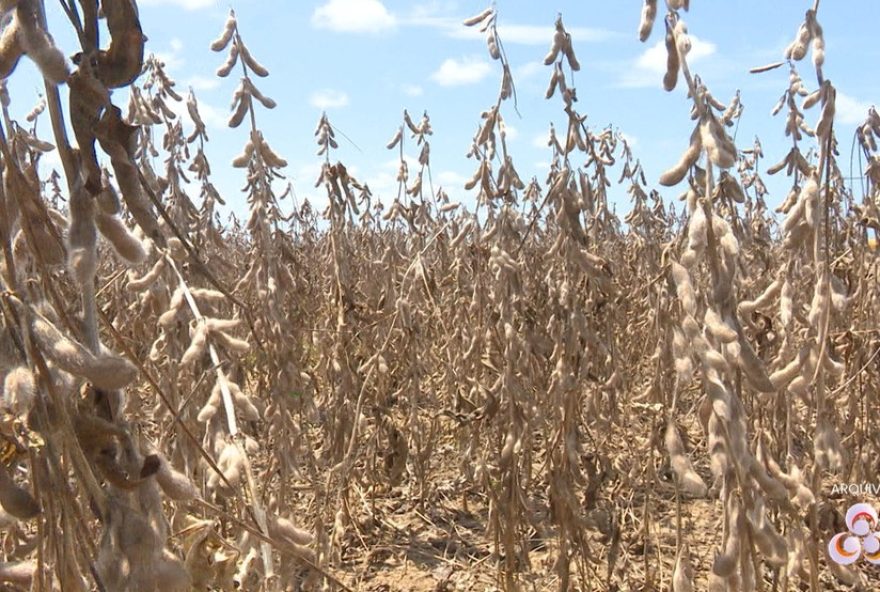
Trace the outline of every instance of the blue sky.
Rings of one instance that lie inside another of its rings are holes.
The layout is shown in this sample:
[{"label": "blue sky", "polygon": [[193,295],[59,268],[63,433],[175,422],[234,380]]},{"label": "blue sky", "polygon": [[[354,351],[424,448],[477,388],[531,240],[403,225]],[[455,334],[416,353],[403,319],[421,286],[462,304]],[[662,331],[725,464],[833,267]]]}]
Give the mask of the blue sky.
[{"label": "blue sky", "polygon": [[[270,71],[269,78],[256,80],[259,88],[279,104],[274,110],[259,110],[257,121],[269,143],[289,164],[286,171],[299,198],[324,203],[313,186],[322,158],[315,155],[313,131],[323,109],[334,126],[352,141],[337,134],[340,146],[335,155],[387,205],[396,194],[397,153],[384,148],[400,124],[404,107],[416,118],[427,109],[433,125],[432,163],[434,186],[442,185],[453,199],[473,203],[462,187],[475,165],[465,157],[482,111],[493,105],[500,81],[500,64],[489,59],[483,36],[460,25],[463,19],[481,11],[487,4],[475,1],[320,0],[316,1],[248,0],[141,0],[139,4],[148,50],[162,57],[181,94],[193,86],[210,130],[209,154],[216,184],[236,212],[244,211],[244,172],[227,165],[247,141],[247,130],[225,128],[231,97],[238,83],[234,76],[221,80],[213,74],[226,55],[211,52],[208,46],[222,28],[230,7],[235,9],[244,40],[252,52]],[[582,66],[574,81],[578,89],[578,108],[593,129],[612,124],[630,138],[651,182],[684,151],[692,124],[683,86],[668,94],[660,86],[665,63],[661,21],[646,44],[636,39],[641,1],[581,0],[543,2],[497,1],[500,34],[513,68],[522,119],[508,100],[502,110],[509,129],[509,147],[521,177],[544,180],[551,155],[543,144],[550,122],[565,123],[558,95],[548,102],[542,97],[552,69],[542,64],[557,13],[562,13]],[[772,118],[769,112],[787,85],[787,67],[761,75],[749,75],[747,69],[779,59],[813,0],[746,1],[692,0],[691,11],[684,16],[694,40],[691,69],[702,76],[715,96],[725,101],[741,88],[745,109],[736,144],[743,149],[759,134],[769,165],[783,157],[788,149],[782,117]],[[880,5],[876,0],[824,0],[819,13],[827,44],[826,75],[838,88],[838,134],[842,161],[849,163],[853,126],[864,119],[868,106],[880,100],[880,86],[870,64],[880,63],[880,46],[875,42]],[[36,102],[41,84],[32,65],[23,63],[12,77],[12,113],[23,117]],[[47,1],[51,30],[66,53],[75,52],[74,40],[56,2]],[[815,79],[808,59],[799,66],[808,84]],[[785,186],[766,178],[777,203]],[[616,189],[619,212],[627,211],[626,193]],[[819,110],[814,108],[807,118],[814,126]],[[678,189],[663,189],[670,200],[678,195]],[[408,150],[414,159],[418,152],[411,141]],[[46,120],[39,128],[44,135],[50,130]],[[115,100],[124,107],[127,99],[121,94]]]}]

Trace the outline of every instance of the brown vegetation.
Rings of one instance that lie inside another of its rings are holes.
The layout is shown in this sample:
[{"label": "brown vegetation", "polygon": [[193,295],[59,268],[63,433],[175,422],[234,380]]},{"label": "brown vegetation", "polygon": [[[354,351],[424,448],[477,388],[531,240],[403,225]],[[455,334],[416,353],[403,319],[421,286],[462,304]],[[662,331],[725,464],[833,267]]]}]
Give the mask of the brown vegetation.
[{"label": "brown vegetation", "polygon": [[[738,96],[721,103],[688,66],[687,1],[645,2],[637,33],[643,42],[660,26],[669,56],[665,88],[686,84],[695,128],[660,184],[680,188],[683,209],[666,203],[650,184],[626,141],[609,129],[588,129],[570,74],[581,67],[560,16],[545,61],[551,76],[546,98],[560,101],[566,126],[551,130],[552,165],[545,181],[520,179],[507,145],[504,116],[516,89],[492,8],[465,22],[486,32],[488,53],[502,68],[499,96],[482,115],[470,152],[475,213],[431,187],[430,119],[407,114],[387,147],[400,154],[399,196],[385,209],[333,154],[337,146],[331,121],[323,115],[314,134],[324,163],[316,185],[327,193],[326,224],[308,204],[286,215],[272,185],[286,165],[259,127],[259,109],[277,106],[257,88],[268,72],[247,49],[233,13],[211,49],[226,54],[217,76],[240,72],[229,126],[244,128],[245,147],[232,164],[246,172],[247,221],[221,226],[197,99],[179,96],[158,59],[147,57],[134,1],[62,3],[83,46],[69,65],[44,28],[42,0],[0,1],[6,24],[0,37],[0,73],[8,77],[23,56],[36,62],[46,79],[46,100],[27,119],[31,125],[48,109],[55,144],[5,116],[2,136],[0,348],[2,465],[0,469],[0,588],[12,590],[596,590],[823,590],[877,585],[871,569],[833,563],[825,550],[851,500],[832,494],[833,483],[873,481],[879,449],[872,394],[880,387],[878,258],[867,237],[880,231],[880,116],[872,109],[858,131],[869,194],[857,204],[842,180],[835,153],[835,88],[823,75],[824,47],[817,0],[785,55],[792,75],[778,106],[792,150],[767,169],[760,144],[738,149],[727,131],[742,113]],[[766,204],[765,171],[792,179],[778,225]],[[623,221],[614,214],[607,192],[614,183],[626,188],[632,203]],[[39,177],[40,156],[57,148],[66,174]],[[127,116],[111,103],[108,89],[131,86]],[[818,81],[811,92],[797,67],[808,54]],[[193,131],[187,136],[171,102],[185,102]],[[110,42],[98,46],[99,19],[105,19]],[[60,103],[59,83],[70,87],[69,105]],[[419,171],[408,170],[408,150],[416,151]],[[66,117],[77,140],[73,148],[64,133]],[[150,164],[162,154],[164,172]]]}]

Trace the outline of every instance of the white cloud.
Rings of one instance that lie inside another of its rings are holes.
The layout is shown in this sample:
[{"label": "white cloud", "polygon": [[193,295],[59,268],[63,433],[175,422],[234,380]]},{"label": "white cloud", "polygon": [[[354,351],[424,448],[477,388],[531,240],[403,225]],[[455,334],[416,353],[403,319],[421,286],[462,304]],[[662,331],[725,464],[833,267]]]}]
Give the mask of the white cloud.
[{"label": "white cloud", "polygon": [[[480,31],[480,27],[466,27],[462,25],[463,16],[454,16],[451,11],[456,7],[452,6],[440,7],[435,5],[418,5],[405,17],[400,20],[407,25],[434,28],[439,30],[449,37],[460,39],[484,40],[486,34]],[[545,45],[549,46],[554,37],[555,28],[552,23],[537,25],[510,23],[503,20],[496,25],[502,43],[539,46]],[[574,42],[601,42],[621,35],[608,30],[585,27],[572,27],[567,29]]]},{"label": "white cloud", "polygon": [[462,189],[469,178],[459,173],[452,171],[443,171],[436,175],[436,180],[441,187],[450,188]]},{"label": "white cloud", "polygon": [[[209,132],[212,130],[216,131],[228,129],[228,122],[230,115],[223,110],[203,101],[199,101],[198,108],[199,113]],[[185,103],[181,101],[180,105],[184,105],[185,110]],[[188,117],[188,111],[186,117]]]},{"label": "white cloud", "polygon": [[347,94],[340,91],[329,89],[325,89],[316,92],[311,95],[310,100],[311,105],[323,110],[334,108],[340,108],[349,105],[349,98]]},{"label": "white cloud", "polygon": [[548,76],[550,76],[552,72],[551,68],[546,66],[540,61],[536,61],[532,62],[528,62],[516,68],[514,72],[514,81],[523,81],[529,79],[545,70],[547,71]]},{"label": "white cloud", "polygon": [[321,172],[322,164],[318,161],[311,161],[307,163],[296,163],[292,164],[289,170],[291,170],[290,177],[292,180],[296,196],[297,204],[302,207],[303,202],[307,200],[310,204],[312,208],[320,212],[326,207],[329,202],[326,192],[323,187],[316,188],[315,184]]},{"label": "white cloud", "polygon": [[424,90],[421,86],[412,84],[403,84],[401,88],[404,94],[411,97],[417,97],[423,95]]},{"label": "white cloud", "polygon": [[393,28],[396,24],[396,19],[380,0],[328,0],[326,3],[316,8],[312,15],[311,22],[314,27],[321,29],[327,29],[338,32],[356,32],[377,33]]},{"label": "white cloud", "polygon": [[625,140],[631,149],[636,148],[639,144],[639,137],[631,135],[624,132],[619,132],[620,136]]},{"label": "white cloud", "polygon": [[146,6],[174,5],[189,10],[195,10],[207,8],[220,5],[218,0],[141,0],[140,5]]},{"label": "white cloud", "polygon": [[445,60],[441,65],[440,68],[431,75],[431,79],[443,86],[452,86],[472,84],[479,82],[491,72],[491,66],[484,60],[474,57],[469,57],[458,60],[450,58]]},{"label": "white cloud", "polygon": [[183,51],[183,42],[178,38],[174,38],[169,41],[169,46],[167,50],[151,52],[157,59],[164,64],[165,71],[173,78],[177,73],[178,75],[186,62],[182,55]]},{"label": "white cloud", "polygon": [[868,111],[872,104],[857,99],[838,91],[836,94],[835,107],[835,111],[838,121],[844,124],[855,125],[861,124],[867,117]]},{"label": "white cloud", "polygon": [[[214,106],[200,98],[198,100],[198,112],[206,126],[209,136],[214,132],[220,131],[228,129],[228,119],[230,115],[222,109]],[[170,99],[165,101],[166,105],[180,118],[184,121],[184,126],[191,130],[191,120],[186,106],[185,101],[176,101]]]},{"label": "white cloud", "polygon": [[506,138],[508,141],[512,141],[516,140],[519,136],[519,131],[515,126],[505,123],[504,125]]},{"label": "white cloud", "polygon": [[322,164],[317,161],[312,161],[305,163],[301,163],[293,166],[291,177],[299,187],[313,189],[322,169]]},{"label": "white cloud", "polygon": [[543,150],[548,148],[549,135],[549,131],[545,131],[537,134],[533,137],[532,141],[532,145],[535,147]]},{"label": "white cloud", "polygon": [[[660,40],[640,54],[633,62],[622,67],[622,72],[618,80],[618,85],[627,88],[639,88],[660,86],[666,69],[667,53],[664,41]],[[715,53],[717,48],[714,43],[702,40],[692,34],[690,38],[692,47],[687,57],[688,64],[692,65],[704,60]]]},{"label": "white cloud", "polygon": [[[410,177],[417,173],[421,166],[416,157],[406,154],[404,154],[403,158],[406,163]],[[394,157],[382,163],[382,169],[390,173],[394,173],[395,179],[400,167],[400,161],[399,157]]]},{"label": "white cloud", "polygon": [[381,171],[368,177],[364,181],[369,187],[371,192],[374,197],[379,199],[383,204],[387,206],[398,196],[399,188],[399,184],[396,178],[396,174]]},{"label": "white cloud", "polygon": [[[555,29],[553,25],[537,25],[509,24],[501,22],[497,27],[501,43],[537,46],[545,45],[549,46],[554,37]],[[585,27],[574,27],[565,29],[571,34],[573,42],[601,42],[615,36],[613,32]],[[463,27],[460,22],[456,22],[454,27],[448,27],[447,34],[453,38],[468,39],[484,39],[486,34],[475,27]]]},{"label": "white cloud", "polygon": [[191,77],[185,82],[185,86],[191,87],[197,91],[208,91],[216,89],[220,86],[220,80],[215,77],[208,77],[196,75]]}]

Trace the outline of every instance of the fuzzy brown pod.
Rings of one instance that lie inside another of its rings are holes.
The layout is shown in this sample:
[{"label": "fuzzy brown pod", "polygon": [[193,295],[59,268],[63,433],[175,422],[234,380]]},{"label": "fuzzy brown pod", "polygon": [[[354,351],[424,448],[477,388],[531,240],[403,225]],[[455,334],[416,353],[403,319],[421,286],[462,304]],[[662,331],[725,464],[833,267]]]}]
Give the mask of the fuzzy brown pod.
[{"label": "fuzzy brown pod", "polygon": [[785,540],[767,517],[762,504],[757,504],[751,512],[747,512],[747,518],[751,526],[752,537],[767,563],[775,567],[781,567],[787,563],[788,549]]},{"label": "fuzzy brown pod", "polygon": [[449,246],[451,250],[457,249],[464,241],[474,228],[474,220],[467,220],[462,226],[458,232],[450,241]]},{"label": "fuzzy brown pod", "polygon": [[721,418],[714,411],[713,405],[710,398],[706,397],[701,408],[701,415],[707,417],[704,425],[708,436],[708,446],[710,457],[710,467],[713,475],[717,480],[721,479],[728,469],[730,462]]},{"label": "fuzzy brown pod", "polygon": [[670,457],[670,463],[682,492],[689,497],[702,498],[707,495],[708,489],[702,479],[693,468],[690,460],[687,456],[677,428],[673,422],[669,421],[666,428],[665,437],[665,444]]},{"label": "fuzzy brown pod", "polygon": [[56,84],[66,81],[70,72],[64,54],[56,47],[52,38],[38,23],[35,4],[29,2],[21,2],[16,8],[13,19],[21,24],[17,31],[21,47],[28,57],[36,63],[45,79]]},{"label": "fuzzy brown pod", "polygon": [[190,142],[194,140],[197,134],[205,134],[206,127],[198,110],[198,104],[194,93],[191,89],[187,96],[186,101],[187,112],[192,120],[195,127],[193,134],[188,140]]},{"label": "fuzzy brown pod", "polygon": [[95,219],[95,200],[80,182],[74,189],[70,197],[69,212],[70,219],[68,230],[68,264],[74,276],[82,287],[93,282],[97,264],[97,254],[96,249],[97,231]]},{"label": "fuzzy brown pod", "polygon": [[687,26],[683,20],[678,20],[675,25],[673,31],[677,52],[680,60],[684,59],[692,49],[692,43],[688,34]]},{"label": "fuzzy brown pod", "polygon": [[717,311],[710,307],[706,311],[704,320],[706,328],[722,343],[730,343],[738,340],[738,333]]},{"label": "fuzzy brown pod", "polygon": [[248,421],[258,421],[262,418],[259,410],[251,400],[242,390],[237,383],[229,381],[228,384],[236,409],[240,412],[241,419]]},{"label": "fuzzy brown pod", "polygon": [[[92,459],[100,474],[106,482],[119,490],[130,491],[140,488],[148,479],[154,475],[158,468],[158,458],[154,455],[146,457],[143,464],[137,472],[130,472],[107,448],[94,454]],[[78,432],[78,437],[85,439],[94,435],[82,436]],[[77,429],[84,429],[79,422]],[[95,446],[94,442],[90,442],[89,446]],[[93,424],[99,423],[93,420]]]},{"label": "fuzzy brown pod", "polygon": [[185,566],[191,578],[193,589],[200,590],[208,589],[212,585],[216,575],[216,569],[213,550],[215,533],[208,527],[209,522],[198,526],[196,533],[185,543]]},{"label": "fuzzy brown pod", "polygon": [[776,389],[786,388],[795,378],[801,374],[802,359],[798,358],[795,358],[787,364],[771,373],[769,377],[770,381]]},{"label": "fuzzy brown pod", "polygon": [[490,31],[487,37],[487,44],[488,50],[490,57],[494,60],[501,60],[501,54],[496,36],[494,31]]},{"label": "fuzzy brown pod", "polygon": [[14,18],[6,27],[5,26],[0,34],[0,78],[4,79],[11,75],[21,58],[24,54],[25,50],[19,37],[20,23]]},{"label": "fuzzy brown pod", "polygon": [[270,515],[267,522],[270,536],[296,546],[306,546],[311,545],[314,541],[314,536],[309,532],[294,525],[294,523],[286,518],[274,515]]},{"label": "fuzzy brown pod", "polygon": [[287,161],[276,153],[272,149],[260,133],[259,138],[259,152],[265,164],[270,167],[276,169],[280,169],[287,166]]},{"label": "fuzzy brown pod", "polygon": [[271,98],[264,95],[262,93],[248,78],[242,78],[242,84],[243,90],[259,101],[262,105],[268,109],[274,109],[277,105],[276,101]]},{"label": "fuzzy brown pod", "polygon": [[145,194],[137,169],[132,162],[131,155],[136,128],[123,122],[119,108],[113,107],[105,110],[96,131],[97,138],[105,152],[110,156],[112,166],[124,200],[134,220],[148,238],[160,247],[164,247],[166,243],[156,216]]},{"label": "fuzzy brown pod", "polygon": [[412,134],[415,136],[421,135],[422,131],[420,126],[416,125],[413,121],[406,108],[403,113],[403,119],[405,124]]},{"label": "fuzzy brown pod", "polygon": [[742,188],[736,179],[726,171],[722,171],[719,177],[719,189],[725,196],[737,203],[742,204],[746,201],[745,195]]},{"label": "fuzzy brown pod", "polygon": [[732,576],[739,562],[741,537],[745,529],[744,518],[740,504],[735,498],[734,494],[730,494],[726,504],[727,536],[722,553],[716,555],[713,563],[712,572],[717,575],[726,578]]},{"label": "fuzzy brown pod", "polygon": [[247,168],[255,151],[255,147],[253,140],[249,140],[245,145],[242,153],[235,157],[232,161],[232,166],[236,168]]},{"label": "fuzzy brown pod", "polygon": [[[784,54],[786,59],[792,59],[796,61],[802,60],[806,55],[807,49],[812,37],[810,26],[804,21],[799,27],[795,38],[785,50]],[[808,22],[812,10],[807,13]]]},{"label": "fuzzy brown pod", "polygon": [[207,342],[208,330],[204,323],[199,323],[194,330],[189,346],[184,352],[180,360],[180,368],[186,368],[194,364],[203,357],[207,347]]},{"label": "fuzzy brown pod", "polygon": [[482,11],[482,12],[464,20],[462,24],[467,27],[471,27],[482,23],[494,15],[494,8],[490,7]]},{"label": "fuzzy brown pod", "polygon": [[231,9],[226,21],[225,20],[224,28],[220,36],[211,43],[210,48],[212,51],[219,52],[226,48],[233,37],[237,25],[234,13]]},{"label": "fuzzy brown pod", "polygon": [[[32,331],[36,342],[45,355],[60,368],[76,376],[84,378],[100,389],[115,390],[130,384],[137,377],[137,368],[125,359],[106,353],[94,355],[79,343],[65,336],[48,319],[33,311]],[[20,310],[25,312],[22,304]]]},{"label": "fuzzy brown pod", "polygon": [[844,313],[848,307],[849,299],[848,289],[842,280],[837,275],[832,275],[830,278],[832,305],[837,312]]},{"label": "fuzzy brown pod", "polygon": [[802,477],[797,466],[792,461],[790,473],[785,473],[772,456],[767,452],[763,437],[758,439],[755,464],[764,465],[758,470],[764,470],[765,466],[769,477],[781,484],[787,491],[795,506],[802,509],[808,508],[815,500],[810,491],[804,486]]},{"label": "fuzzy brown pod", "polygon": [[230,319],[206,318],[205,322],[210,332],[219,331],[229,331],[241,327],[242,323],[242,319]]},{"label": "fuzzy brown pod", "polygon": [[37,565],[35,561],[21,561],[17,562],[0,562],[0,582],[29,588],[30,587],[37,569]]},{"label": "fuzzy brown pod", "polygon": [[386,148],[390,150],[395,148],[401,142],[403,134],[403,129],[401,126],[396,132],[392,139],[386,144]]},{"label": "fuzzy brown pod", "polygon": [[212,306],[216,306],[225,302],[226,302],[226,295],[216,290],[212,290],[209,288],[190,288],[189,291],[193,298],[195,298],[198,302]]},{"label": "fuzzy brown pod", "polygon": [[231,442],[227,442],[224,446],[217,460],[217,464],[221,471],[226,482],[223,481],[217,473],[213,472],[209,475],[208,482],[209,489],[219,491],[225,495],[229,495],[233,493],[226,483],[227,481],[233,488],[236,487],[241,483],[242,473],[244,469],[244,458],[237,445]]},{"label": "fuzzy brown pod", "polygon": [[97,213],[95,221],[98,229],[104,237],[113,247],[115,252],[123,259],[132,264],[140,264],[146,260],[147,253],[143,243],[127,228],[121,218],[115,215],[108,215],[102,211]]},{"label": "fuzzy brown pod", "polygon": [[167,549],[163,549],[161,556],[154,566],[155,572],[156,590],[160,592],[186,592],[192,590],[192,579],[183,561]]},{"label": "fuzzy brown pod", "polygon": [[68,77],[70,122],[78,145],[85,176],[85,186],[91,192],[98,193],[101,189],[101,181],[102,173],[97,161],[97,156],[95,151],[96,129],[102,113],[110,101],[108,90],[98,79],[90,64],[85,61]]},{"label": "fuzzy brown pod", "polygon": [[545,65],[550,65],[555,62],[559,54],[563,49],[566,43],[566,34],[560,17],[556,20],[554,36],[550,48],[543,61]]},{"label": "fuzzy brown pod", "polygon": [[702,151],[703,145],[699,125],[692,132],[689,146],[675,165],[663,173],[659,179],[660,184],[669,187],[676,185],[684,179],[690,169],[698,160]]},{"label": "fuzzy brown pod", "polygon": [[[20,256],[28,255],[32,257],[38,254],[37,260],[41,260],[48,265],[58,265],[65,261],[65,250],[60,229],[66,227],[66,221],[48,208],[26,172],[18,168],[10,159],[4,163],[3,189],[7,196],[15,195],[18,203],[7,203],[7,220],[15,220],[16,216],[14,206],[18,206],[19,225],[23,228],[16,236],[13,244],[15,255]],[[25,232],[26,227],[30,232]]]},{"label": "fuzzy brown pod", "polygon": [[221,393],[219,381],[215,382],[215,383],[209,398],[199,412],[196,419],[201,423],[205,423],[211,420],[216,415],[220,408],[221,404]]},{"label": "fuzzy brown pod", "polygon": [[822,99],[824,85],[818,88],[806,96],[803,101],[801,109],[805,111],[812,108],[816,104]]},{"label": "fuzzy brown pod", "polygon": [[127,575],[124,571],[120,573],[133,589],[153,590],[156,585],[156,561],[162,557],[162,542],[150,521],[137,509],[129,506],[119,499],[111,498],[109,516],[107,527],[115,535],[108,545],[102,540],[101,551],[109,546],[118,561],[120,551],[128,561],[130,567]]},{"label": "fuzzy brown pod", "polygon": [[676,287],[678,297],[681,303],[683,312],[692,317],[696,315],[697,305],[694,290],[687,269],[681,265],[673,261],[671,264],[671,275]]},{"label": "fuzzy brown pod", "polygon": [[111,184],[110,186],[107,170],[102,170],[102,190],[97,194],[96,199],[98,205],[101,213],[111,216],[121,213],[121,206],[118,194]]},{"label": "fuzzy brown pod", "polygon": [[558,65],[554,65],[553,72],[547,89],[545,93],[545,99],[550,99],[554,94],[556,90],[557,86],[564,85],[564,75],[560,71]]},{"label": "fuzzy brown pod", "polygon": [[250,95],[242,95],[238,100],[237,104],[234,109],[233,113],[228,122],[229,127],[236,128],[242,123],[246,114],[248,113],[252,106],[252,100]]},{"label": "fuzzy brown pod", "polygon": [[38,503],[28,491],[17,485],[7,471],[6,466],[0,465],[0,505],[10,515],[21,520],[28,520],[38,515],[41,511]]},{"label": "fuzzy brown pod", "polygon": [[777,278],[770,283],[758,297],[753,300],[742,300],[736,308],[742,316],[747,317],[757,310],[766,309],[782,292],[783,279]]},{"label": "fuzzy brown pod", "polygon": [[126,285],[126,290],[133,292],[139,292],[149,287],[158,280],[165,268],[166,262],[165,257],[159,257],[148,272],[139,278],[130,279]]},{"label": "fuzzy brown pod", "polygon": [[681,385],[686,385],[689,381],[693,371],[693,363],[689,353],[687,341],[683,333],[678,328],[674,328],[672,341],[673,355],[675,359],[674,366],[678,380]]},{"label": "fuzzy brown pod", "polygon": [[98,78],[109,88],[116,88],[128,86],[140,75],[144,60],[144,47],[146,40],[141,28],[137,6],[134,0],[118,0],[113,2],[102,2],[102,7],[110,37],[110,44],[106,51],[101,49],[98,54]]},{"label": "fuzzy brown pod", "polygon": [[25,144],[37,153],[47,153],[55,150],[55,147],[52,143],[41,140],[35,136],[30,134],[21,134],[19,137],[23,140]]},{"label": "fuzzy brown pod", "polygon": [[760,392],[769,393],[775,392],[777,388],[771,377],[767,374],[764,363],[760,360],[751,345],[740,332],[738,337],[738,341],[740,349],[740,354],[737,359],[739,366],[743,371],[751,387]]},{"label": "fuzzy brown pod", "polygon": [[672,91],[677,84],[678,77],[680,66],[680,57],[677,49],[675,37],[672,27],[667,19],[666,24],[666,33],[664,41],[667,55],[666,70],[663,79],[663,86],[666,91]]},{"label": "fuzzy brown pod", "polygon": [[703,145],[712,163],[724,169],[733,167],[736,162],[736,148],[732,141],[727,135],[723,126],[713,115],[709,114],[705,116],[700,125],[700,132]]},{"label": "fuzzy brown pod", "polygon": [[508,64],[504,64],[502,68],[503,72],[502,77],[501,90],[499,95],[502,100],[505,100],[509,98],[513,95],[513,78]]},{"label": "fuzzy brown pod", "polygon": [[200,496],[198,490],[187,475],[174,469],[166,458],[162,454],[157,454],[160,462],[158,470],[155,475],[156,480],[162,490],[169,498],[179,501],[185,501],[194,499]]},{"label": "fuzzy brown pod", "polygon": [[644,0],[639,28],[639,40],[644,43],[650,36],[655,20],[657,13],[657,0]]},{"label": "fuzzy brown pod", "polygon": [[814,453],[816,460],[818,466],[833,473],[840,471],[844,465],[845,460],[845,455],[841,440],[837,430],[831,422],[826,418],[820,418],[816,427],[816,433],[814,441]]},{"label": "fuzzy brown pod", "polygon": [[753,74],[761,73],[773,70],[782,66],[785,65],[785,61],[779,61],[761,66],[752,68],[748,71]]},{"label": "fuzzy brown pod", "polygon": [[162,119],[160,115],[144,97],[138,86],[130,86],[129,91],[128,114],[127,118],[132,124],[141,125],[157,125],[162,123]]},{"label": "fuzzy brown pod", "polygon": [[690,558],[690,553],[687,543],[683,543],[677,556],[672,579],[672,588],[673,592],[693,592],[694,588],[694,570]]},{"label": "fuzzy brown pod", "polygon": [[563,48],[564,53],[571,69],[571,70],[576,72],[580,70],[581,68],[580,64],[576,56],[571,40],[571,35],[566,32],[565,44]]},{"label": "fuzzy brown pod", "polygon": [[24,366],[19,366],[9,371],[6,375],[3,382],[3,403],[16,417],[25,417],[31,411],[36,395],[36,385],[34,377],[30,369]]},{"label": "fuzzy brown pod", "polygon": [[253,57],[246,46],[243,43],[240,48],[241,57],[245,64],[259,77],[265,77],[269,74],[268,70]]},{"label": "fuzzy brown pod", "polygon": [[822,98],[823,102],[823,107],[821,115],[816,127],[816,135],[820,138],[828,138],[832,127],[836,109],[836,90],[827,80],[823,84]]},{"label": "fuzzy brown pod", "polygon": [[233,44],[228,54],[225,62],[216,70],[215,74],[219,77],[227,77],[230,73],[233,67],[237,64],[240,53],[239,44],[237,39]]}]

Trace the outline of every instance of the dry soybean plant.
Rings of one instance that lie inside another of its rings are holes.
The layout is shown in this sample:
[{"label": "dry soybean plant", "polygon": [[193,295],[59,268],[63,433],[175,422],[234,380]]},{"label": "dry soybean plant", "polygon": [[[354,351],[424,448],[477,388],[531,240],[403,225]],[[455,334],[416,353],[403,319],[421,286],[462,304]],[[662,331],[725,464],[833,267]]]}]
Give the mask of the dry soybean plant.
[{"label": "dry soybean plant", "polygon": [[[877,237],[880,232],[880,115],[871,107],[852,139],[864,171],[856,183],[841,171],[835,112],[837,90],[825,71],[825,44],[818,1],[809,7],[781,61],[752,70],[765,78],[789,70],[775,108],[791,145],[785,154],[765,154],[760,138],[738,148],[730,132],[745,112],[740,92],[723,104],[691,68],[687,12],[710,9],[701,2],[645,0],[637,35],[643,43],[658,29],[667,54],[666,90],[679,89],[694,125],[677,161],[657,179],[648,178],[626,135],[588,119],[589,93],[577,94],[576,77],[586,77],[562,17],[557,17],[544,61],[550,72],[545,99],[559,102],[561,118],[548,129],[546,177],[520,178],[506,120],[517,112],[517,93],[495,5],[462,23],[483,33],[490,58],[500,66],[499,92],[478,119],[468,156],[474,171],[463,187],[433,187],[432,119],[406,111],[386,148],[398,153],[397,195],[377,196],[346,167],[338,130],[323,113],[314,134],[321,171],[314,184],[328,199],[323,212],[297,201],[282,159],[258,124],[276,102],[259,89],[270,72],[248,48],[234,11],[210,48],[226,56],[216,76],[237,78],[228,125],[245,133],[243,149],[228,165],[244,173],[244,218],[221,216],[227,197],[214,185],[209,134],[195,92],[182,93],[160,59],[146,53],[135,1],[59,2],[81,47],[56,48],[40,0],[1,1],[0,84],[2,184],[0,188],[0,389],[0,587],[4,590],[673,590],[872,589],[876,574],[829,558],[826,541],[845,528],[842,509],[858,498],[833,492],[833,483],[870,481],[880,446],[870,394],[880,388],[880,353]],[[21,59],[33,60],[45,80],[45,92],[21,124],[5,82]],[[787,196],[771,196],[764,179],[785,174],[791,181]],[[57,151],[62,171],[47,170],[45,154]],[[626,214],[617,215],[614,195],[629,195]],[[121,95],[128,100],[126,115],[111,99]],[[48,116],[52,138],[38,134]]]}]

